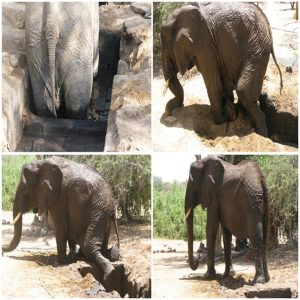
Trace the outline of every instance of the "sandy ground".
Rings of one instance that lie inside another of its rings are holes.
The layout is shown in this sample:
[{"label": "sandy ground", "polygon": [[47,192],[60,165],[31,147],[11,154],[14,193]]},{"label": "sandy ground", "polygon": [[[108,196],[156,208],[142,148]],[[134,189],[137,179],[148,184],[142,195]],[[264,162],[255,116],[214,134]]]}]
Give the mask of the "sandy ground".
[{"label": "sandy ground", "polygon": [[[202,277],[206,271],[206,265],[200,265],[196,271],[192,271],[189,267],[187,261],[187,242],[176,240],[169,240],[157,239],[153,241],[153,269],[152,273],[153,281],[153,287],[152,294],[154,298],[177,298],[212,297],[216,298],[223,297],[227,298],[240,297],[245,297],[244,293],[249,291],[258,290],[262,290],[270,288],[291,288],[296,296],[298,289],[298,250],[294,249],[290,250],[283,246],[268,253],[268,265],[271,278],[269,282],[265,284],[258,284],[253,287],[250,283],[254,276],[255,271],[254,264],[247,255],[237,258],[233,260],[233,266],[237,274],[227,278],[220,278],[216,280],[207,281]],[[216,265],[216,270],[218,274],[223,274],[225,267],[224,262],[218,262]],[[199,244],[195,241],[194,245],[195,251]]]},{"label": "sandy ground", "polygon": [[[276,137],[264,138],[256,134],[251,121],[245,113],[239,112],[236,121],[218,125],[214,124],[210,111],[210,104],[202,76],[195,68],[179,79],[183,86],[185,94],[184,107],[175,109],[172,114],[174,118],[165,119],[164,112],[166,103],[175,96],[169,90],[163,98],[162,93],[165,84],[161,72],[155,72],[153,83],[152,105],[153,117],[153,146],[155,151],[188,151],[192,152],[196,151],[262,151],[275,152],[279,151],[296,152],[297,148],[292,145],[282,145]],[[280,96],[280,79],[278,71],[271,56],[264,82],[263,90],[274,99],[276,107],[297,114],[298,112],[298,89],[297,85],[298,79],[298,25],[293,16],[295,12],[290,9],[290,4],[273,3],[262,7],[271,23],[275,53],[283,75],[284,88]],[[292,66],[293,72],[289,73],[285,70],[287,66]],[[159,69],[155,66],[155,70]]]},{"label": "sandy ground", "polygon": [[[115,291],[108,293],[101,291],[93,294],[93,289],[97,288],[98,284],[93,275],[88,271],[86,275],[84,270],[90,270],[89,265],[83,261],[78,261],[72,264],[64,266],[57,266],[56,245],[54,236],[40,236],[37,229],[34,231],[31,225],[33,218],[33,214],[26,214],[24,219],[23,233],[21,241],[17,249],[12,252],[4,254],[2,258],[2,297],[43,298],[62,297],[66,298],[71,297],[111,297],[118,298],[121,296]],[[129,266],[130,272],[130,280],[135,281],[137,286],[149,285],[151,276],[150,272],[151,254],[151,228],[150,224],[137,224],[133,225],[120,225],[119,228],[121,256],[123,264]],[[10,240],[13,234],[13,225],[2,225],[2,243],[7,244]],[[11,220],[11,213],[4,212],[2,216],[2,220]],[[111,241],[114,243],[116,235],[112,234]]]}]

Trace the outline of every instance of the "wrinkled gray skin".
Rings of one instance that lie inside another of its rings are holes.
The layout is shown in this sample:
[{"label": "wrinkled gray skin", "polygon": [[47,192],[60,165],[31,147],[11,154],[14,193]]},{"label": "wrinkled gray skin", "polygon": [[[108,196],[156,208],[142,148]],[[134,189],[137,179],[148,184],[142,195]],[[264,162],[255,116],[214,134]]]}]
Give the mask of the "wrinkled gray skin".
[{"label": "wrinkled gray skin", "polygon": [[99,29],[98,3],[62,2],[35,2],[26,4],[25,19],[25,31],[27,58],[34,99],[36,114],[45,117],[57,117],[57,111],[63,106],[68,118],[74,118],[81,119],[86,117],[86,110],[91,98],[93,78],[97,73],[98,69],[99,51],[98,47]]},{"label": "wrinkled gray skin", "polygon": [[206,236],[207,242],[207,271],[205,275],[208,278],[214,278],[216,274],[214,263],[216,234],[220,223],[223,230],[223,235],[225,262],[225,271],[224,275],[227,276],[233,271],[231,260],[231,246],[232,234],[238,239],[246,239],[248,237],[256,251],[255,264],[256,273],[253,282],[256,283],[264,283],[269,281],[270,277],[268,271],[266,257],[266,250],[269,214],[268,203],[268,192],[263,174],[254,162],[248,161],[242,161],[237,165],[233,165],[222,160],[216,157],[206,157],[191,164],[185,199],[185,208],[188,236],[188,258],[191,269],[196,270],[200,262],[193,255],[193,210],[199,203],[207,212]]},{"label": "wrinkled gray skin", "polygon": [[184,97],[184,91],[177,77],[178,72],[183,74],[194,66],[202,73],[211,105],[211,110],[215,124],[221,124],[227,121],[232,121],[237,117],[233,103],[233,90],[236,91],[239,101],[247,111],[254,121],[257,133],[267,137],[268,132],[264,115],[257,104],[262,88],[263,80],[271,53],[280,73],[281,84],[282,88],[282,76],[274,54],[271,29],[267,19],[260,8],[251,3],[221,3],[217,2],[198,6],[188,6],[175,10],[161,26],[162,59],[165,81],[169,80],[169,87],[175,97],[168,102],[165,110],[166,114],[171,114],[173,109],[183,105]]},{"label": "wrinkled gray skin", "polygon": [[[104,281],[107,285],[107,289],[113,289],[115,270],[110,261],[118,260],[118,249],[115,247],[108,249],[108,243],[112,224],[114,224],[118,239],[119,246],[119,240],[115,216],[115,202],[112,190],[110,186],[104,178],[92,168],[60,157],[51,157],[44,160],[40,160],[30,163],[24,165],[22,170],[21,177],[15,196],[13,208],[13,217],[15,218],[19,212],[23,214],[31,210],[38,211],[40,216],[47,210],[49,210],[54,223],[59,263],[64,264],[70,262],[66,254],[66,244],[68,240],[70,251],[70,257],[74,253],[74,249],[76,244],[80,246],[80,252],[87,259],[97,264],[100,269],[104,272]],[[14,224],[14,236],[10,244],[2,248],[3,252],[9,252],[14,250],[18,245],[20,241],[22,232],[22,215],[19,220]]]}]

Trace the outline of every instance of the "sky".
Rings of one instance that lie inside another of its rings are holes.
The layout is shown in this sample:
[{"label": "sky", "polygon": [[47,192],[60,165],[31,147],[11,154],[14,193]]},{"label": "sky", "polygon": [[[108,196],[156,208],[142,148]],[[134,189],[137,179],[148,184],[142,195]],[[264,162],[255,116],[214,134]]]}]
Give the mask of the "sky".
[{"label": "sky", "polygon": [[165,182],[172,182],[175,180],[179,182],[183,182],[187,180],[189,175],[189,170],[190,164],[196,160],[195,155],[188,153],[153,153],[152,158],[152,168],[153,176],[160,177]]}]

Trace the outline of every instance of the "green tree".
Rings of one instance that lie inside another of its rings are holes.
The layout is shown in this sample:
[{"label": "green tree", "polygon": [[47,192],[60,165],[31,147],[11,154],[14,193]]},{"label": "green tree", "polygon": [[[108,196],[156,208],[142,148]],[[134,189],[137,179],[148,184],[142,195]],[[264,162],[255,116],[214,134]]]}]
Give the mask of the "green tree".
[{"label": "green tree", "polygon": [[[154,183],[153,188],[154,214],[154,222],[153,226],[155,238],[182,239],[187,240],[187,234],[184,211],[184,203],[186,187],[186,183],[179,183],[175,181],[172,183],[163,182],[160,178],[154,177],[153,182]],[[194,212],[194,233],[195,239],[205,239],[206,213],[199,207],[197,207]]]}]

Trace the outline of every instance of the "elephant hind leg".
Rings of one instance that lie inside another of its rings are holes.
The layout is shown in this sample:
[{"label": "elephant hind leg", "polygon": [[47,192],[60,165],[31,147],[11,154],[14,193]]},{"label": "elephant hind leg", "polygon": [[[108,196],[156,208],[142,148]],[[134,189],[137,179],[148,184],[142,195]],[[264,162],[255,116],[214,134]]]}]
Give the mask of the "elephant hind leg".
[{"label": "elephant hind leg", "polygon": [[257,67],[251,66],[244,67],[238,82],[236,91],[238,96],[239,101],[247,111],[253,120],[255,124],[255,128],[257,133],[263,136],[268,136],[268,133],[265,116],[261,110],[257,102],[259,99],[262,89],[263,80],[266,70],[267,65],[262,64],[259,70],[257,70]]},{"label": "elephant hind leg", "polygon": [[255,227],[253,226],[251,231],[250,232],[249,238],[256,252],[255,255],[255,265],[256,273],[254,278],[253,283],[264,283],[268,281],[269,279],[269,275],[267,269],[267,264],[266,260],[265,249],[263,241],[263,237],[262,222],[258,222]]},{"label": "elephant hind leg", "polygon": [[232,235],[230,231],[227,228],[223,227],[222,226],[223,234],[224,251],[225,263],[225,269],[224,276],[227,276],[235,273],[233,267],[232,268],[231,253],[231,247]]}]

